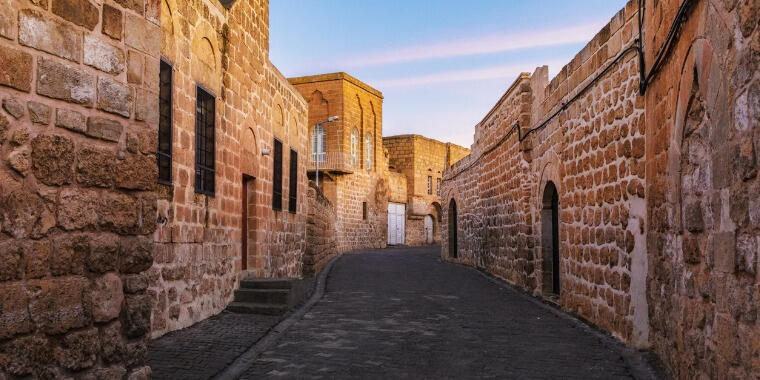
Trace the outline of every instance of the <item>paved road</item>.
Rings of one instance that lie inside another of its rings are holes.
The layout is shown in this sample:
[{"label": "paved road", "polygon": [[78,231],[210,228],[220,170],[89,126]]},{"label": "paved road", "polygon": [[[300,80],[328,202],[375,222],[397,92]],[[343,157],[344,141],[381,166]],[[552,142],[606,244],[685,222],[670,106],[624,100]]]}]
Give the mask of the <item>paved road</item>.
[{"label": "paved road", "polygon": [[524,297],[493,282],[472,269],[440,262],[437,247],[395,249],[348,254],[338,260],[329,276],[325,296],[245,372],[243,379],[280,378],[308,379],[315,378],[441,379],[454,378],[631,379],[629,370],[618,351],[566,318],[561,318]]}]

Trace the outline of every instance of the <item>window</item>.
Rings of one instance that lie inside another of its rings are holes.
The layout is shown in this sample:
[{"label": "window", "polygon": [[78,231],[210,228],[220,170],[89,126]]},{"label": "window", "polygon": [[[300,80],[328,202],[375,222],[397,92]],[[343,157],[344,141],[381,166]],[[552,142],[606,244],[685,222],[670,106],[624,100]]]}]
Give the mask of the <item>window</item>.
[{"label": "window", "polygon": [[213,196],[215,192],[215,99],[212,95],[201,88],[197,86],[196,99],[196,157],[195,180],[195,191],[199,193],[207,194]]},{"label": "window", "polygon": [[162,60],[160,64],[159,115],[159,125],[157,154],[158,174],[158,181],[162,183],[171,184],[172,148],[172,69],[171,65]]},{"label": "window", "polygon": [[274,210],[282,210],[282,200],[283,196],[282,191],[282,171],[283,167],[282,156],[283,145],[279,140],[275,139],[274,142],[274,146],[273,181],[272,179],[273,187],[273,193],[272,206]]},{"label": "window", "polygon": [[357,128],[352,128],[350,139],[350,147],[351,161],[351,165],[355,167],[359,165],[359,133]]},{"label": "window", "polygon": [[436,194],[439,195],[440,195],[441,183],[441,178],[437,178],[436,181]]},{"label": "window", "polygon": [[325,139],[325,135],[324,126],[317,124],[312,130],[312,142],[311,146],[312,162],[325,162],[325,154],[326,148]]},{"label": "window", "polygon": [[365,168],[368,170],[372,169],[373,159],[373,139],[371,134],[367,134],[365,137]]},{"label": "window", "polygon": [[293,213],[297,213],[297,195],[298,173],[298,153],[292,149],[290,152],[290,161],[289,184],[289,212]]},{"label": "window", "polygon": [[432,178],[433,177],[429,176],[427,178],[427,194],[431,195],[432,193]]},{"label": "window", "polygon": [[368,214],[367,206],[367,202],[362,202],[362,216],[363,220],[367,220]]}]

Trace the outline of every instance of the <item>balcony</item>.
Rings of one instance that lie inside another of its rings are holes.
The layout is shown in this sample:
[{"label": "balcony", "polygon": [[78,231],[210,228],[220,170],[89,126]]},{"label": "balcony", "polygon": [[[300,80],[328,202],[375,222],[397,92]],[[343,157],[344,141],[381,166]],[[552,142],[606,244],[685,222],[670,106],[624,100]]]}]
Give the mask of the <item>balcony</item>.
[{"label": "balcony", "polygon": [[312,153],[309,155],[307,165],[307,171],[311,173],[316,171],[339,174],[350,174],[354,172],[355,165],[352,162],[352,157],[348,154],[341,152],[325,152],[316,154]]}]

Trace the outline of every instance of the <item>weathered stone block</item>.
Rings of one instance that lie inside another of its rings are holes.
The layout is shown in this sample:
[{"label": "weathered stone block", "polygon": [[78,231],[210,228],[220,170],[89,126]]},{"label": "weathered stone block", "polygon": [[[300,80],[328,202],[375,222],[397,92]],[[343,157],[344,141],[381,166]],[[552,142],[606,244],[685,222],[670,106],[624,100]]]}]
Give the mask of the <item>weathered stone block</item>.
[{"label": "weathered stone block", "polygon": [[64,234],[56,238],[53,243],[53,247],[55,254],[50,257],[50,270],[52,275],[57,276],[61,276],[78,274],[81,275],[85,273],[86,269],[86,260],[90,252],[89,239],[87,235],[81,234]]},{"label": "weathered stone block", "polygon": [[58,108],[56,111],[56,119],[55,126],[71,130],[76,132],[85,133],[87,129],[86,126],[86,117],[82,114],[76,111],[66,109]]},{"label": "weathered stone block", "polygon": [[704,230],[704,225],[702,205],[698,200],[694,200],[686,203],[684,215],[684,224],[686,229],[691,232],[700,232]]},{"label": "weathered stone block", "polygon": [[8,156],[8,164],[17,172],[22,176],[26,176],[31,167],[31,156],[30,152],[28,148],[21,148],[11,152]]},{"label": "weathered stone block", "polygon": [[77,182],[85,186],[110,187],[115,183],[115,178],[118,159],[116,154],[107,149],[101,149],[90,146],[86,146],[78,151],[77,176]]},{"label": "weathered stone block", "polygon": [[0,144],[4,143],[6,139],[6,135],[8,130],[10,126],[10,122],[8,120],[4,115],[0,114]]},{"label": "weathered stone block", "polygon": [[721,232],[715,234],[713,238],[713,250],[712,254],[714,255],[713,262],[716,271],[727,273],[735,273],[735,232]]},{"label": "weathered stone block", "polygon": [[93,117],[95,116],[87,118],[87,135],[108,141],[117,142],[120,140],[123,128],[121,124],[117,121],[112,120],[100,117]]},{"label": "weathered stone block", "polygon": [[121,323],[118,321],[114,321],[113,323],[102,329],[101,347],[103,358],[107,363],[122,363],[126,351],[126,347],[121,334]]},{"label": "weathered stone block", "polygon": [[161,41],[161,31],[159,27],[143,18],[131,14],[127,14],[125,24],[125,35],[124,40],[126,44],[153,57],[158,57],[160,53]]},{"label": "weathered stone block", "polygon": [[147,380],[151,379],[152,372],[150,367],[146,366],[144,366],[133,370],[129,375],[127,379],[130,380]]},{"label": "weathered stone block", "polygon": [[92,106],[95,96],[95,77],[77,68],[40,57],[38,61],[37,76],[37,93],[44,96],[86,106]]},{"label": "weathered stone block", "polygon": [[96,362],[98,353],[100,350],[97,327],[84,330],[73,332],[66,335],[61,342],[61,345],[54,348],[53,353],[57,363],[62,367],[73,370],[79,370],[93,366]]},{"label": "weathered stone block", "polygon": [[117,236],[112,234],[100,234],[91,241],[89,254],[87,258],[87,265],[91,272],[102,273],[118,270],[119,250],[119,240]]},{"label": "weathered stone block", "polygon": [[160,26],[161,0],[146,0],[145,9],[145,16],[147,20],[152,22],[155,24]]},{"label": "weathered stone block", "polygon": [[48,363],[51,355],[50,342],[44,336],[38,335],[30,335],[6,342],[0,345],[0,368],[12,375],[21,376],[31,375],[35,368],[41,367]]},{"label": "weathered stone block", "polygon": [[149,332],[150,327],[151,305],[150,298],[146,295],[130,295],[126,297],[125,313],[123,317],[124,329],[127,336],[131,338],[135,338],[143,336]]},{"label": "weathered stone block", "polygon": [[28,290],[31,296],[29,307],[31,317],[38,328],[50,334],[58,334],[63,333],[71,329],[86,326],[90,321],[84,306],[83,299],[84,292],[88,284],[87,278],[82,277],[65,277],[52,279],[36,280],[28,282]]},{"label": "weathered stone block", "polygon": [[117,193],[106,193],[103,197],[99,212],[100,216],[100,227],[113,232],[122,234],[135,232],[139,229],[140,215],[140,206],[138,200],[134,197],[125,194]]},{"label": "weathered stone block", "polygon": [[97,107],[102,110],[107,112],[117,114],[129,118],[131,114],[133,103],[133,95],[130,87],[111,78],[104,77],[100,77],[98,81],[98,86]]},{"label": "weathered stone block", "polygon": [[99,18],[98,8],[92,4],[87,0],[52,0],[52,12],[57,15],[68,21],[91,30],[98,24]]},{"label": "weathered stone block", "polygon": [[159,82],[160,76],[160,61],[151,57],[145,57],[145,61],[143,81],[146,87],[152,90],[158,91]]},{"label": "weathered stone block", "polygon": [[121,40],[123,27],[122,20],[122,11],[118,9],[107,4],[103,4],[102,29],[102,33],[112,38],[117,40]]},{"label": "weathered stone block", "polygon": [[52,135],[38,135],[32,142],[32,157],[33,163],[32,170],[36,178],[43,183],[50,186],[56,186],[72,183],[74,158],[74,144],[71,139],[62,136]]},{"label": "weathered stone block", "polygon": [[91,380],[112,379],[116,380],[123,379],[127,373],[126,369],[122,366],[113,366],[107,367],[96,368],[81,377],[82,380]]},{"label": "weathered stone block", "polygon": [[144,1],[146,0],[115,0],[115,2],[128,9],[130,9],[136,12],[141,15],[145,14],[144,13]]},{"label": "weathered stone block", "polygon": [[15,98],[11,97],[3,98],[2,104],[3,108],[12,116],[16,119],[18,119],[24,115],[24,108],[22,104]]},{"label": "weathered stone block", "polygon": [[84,63],[105,72],[113,74],[118,74],[125,70],[125,54],[121,49],[90,35],[84,36]]},{"label": "weathered stone block", "polygon": [[75,62],[79,62],[81,54],[82,44],[82,33],[78,31],[72,26],[57,21],[36,10],[24,9],[19,12],[19,29],[18,38],[21,45],[28,46]]},{"label": "weathered stone block", "polygon": [[136,92],[135,120],[142,121],[155,125],[158,123],[159,111],[159,103],[157,94],[139,88]]},{"label": "weathered stone block", "polygon": [[106,322],[118,318],[124,297],[121,280],[116,274],[108,273],[94,281],[90,294],[92,305],[92,317],[95,322]]},{"label": "weathered stone block", "polygon": [[16,238],[21,239],[29,237],[40,237],[51,228],[49,221],[50,214],[44,202],[40,197],[33,193],[27,192],[22,189],[18,189],[0,196],[0,222],[3,231]]},{"label": "weathered stone block", "polygon": [[[28,299],[25,288],[21,282],[8,283],[0,284],[0,310],[3,310],[0,314],[0,339],[5,340],[13,337],[13,336],[31,331],[33,327],[31,319],[28,310]],[[0,256],[4,256],[1,252]]]},{"label": "weathered stone block", "polygon": [[0,0],[0,9],[4,9],[4,12],[0,13],[0,36],[4,37],[10,40],[15,40],[17,29],[17,11],[15,2],[12,0]]},{"label": "weathered stone block", "polygon": [[18,129],[13,132],[10,140],[11,144],[15,146],[21,146],[27,144],[31,139],[31,137],[28,130],[24,129]]},{"label": "weathered stone block", "polygon": [[158,170],[155,157],[138,154],[129,154],[119,163],[118,170],[116,170],[116,183],[118,187],[133,190],[149,190],[153,188],[158,177]]},{"label": "weathered stone block", "polygon": [[46,125],[50,124],[52,112],[51,107],[41,103],[30,101],[27,106],[32,123]]},{"label": "weathered stone block", "polygon": [[31,55],[23,51],[6,47],[0,50],[0,85],[6,86],[17,89],[21,91],[27,92],[31,91],[31,87],[33,64]]},{"label": "weathered stone block", "polygon": [[0,243],[0,281],[7,281],[21,278],[20,264],[23,253],[23,248],[20,243],[12,240]]},{"label": "weathered stone block", "polygon": [[68,188],[61,191],[58,213],[58,223],[64,230],[74,230],[96,225],[99,217],[98,212],[99,200],[97,192],[89,190],[71,189]]},{"label": "weathered stone block", "polygon": [[146,270],[150,269],[153,263],[153,241],[149,237],[139,236],[134,237],[124,237],[121,241],[121,250],[119,270],[123,273],[128,273],[137,274]]},{"label": "weathered stone block", "polygon": [[748,234],[743,234],[738,237],[736,244],[736,265],[738,270],[752,274],[756,274],[756,270],[758,255],[758,251],[760,248],[756,245],[758,244],[755,238]]},{"label": "weathered stone block", "polygon": [[148,279],[146,275],[142,274],[134,274],[132,275],[127,275],[123,276],[124,290],[127,293],[138,293],[144,291],[148,288]]},{"label": "weathered stone block", "polygon": [[26,247],[24,253],[23,261],[27,279],[41,278],[47,275],[49,271],[49,259],[51,255],[49,242],[43,241],[32,241]]},{"label": "weathered stone block", "polygon": [[142,80],[144,61],[142,54],[132,50],[128,50],[127,69],[127,79],[128,83],[133,84],[141,84]]}]

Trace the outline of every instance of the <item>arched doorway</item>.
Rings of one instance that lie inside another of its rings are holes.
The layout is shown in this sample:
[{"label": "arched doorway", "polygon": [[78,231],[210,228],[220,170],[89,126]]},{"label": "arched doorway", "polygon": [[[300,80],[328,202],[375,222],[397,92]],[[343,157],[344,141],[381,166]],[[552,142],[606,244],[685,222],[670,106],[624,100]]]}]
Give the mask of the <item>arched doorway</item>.
[{"label": "arched doorway", "polygon": [[425,243],[427,244],[431,244],[435,241],[433,236],[434,232],[433,217],[430,215],[426,215],[424,218],[424,225]]},{"label": "arched doorway", "polygon": [[543,199],[543,207],[541,215],[542,231],[542,238],[541,242],[543,254],[542,267],[543,275],[542,279],[544,294],[549,294],[560,295],[560,266],[559,243],[559,196],[556,187],[552,182],[548,182],[544,190]]},{"label": "arched doorway", "polygon": [[455,200],[452,199],[450,203],[448,219],[449,223],[449,234],[448,238],[449,256],[452,258],[458,258],[457,232],[457,208]]}]

